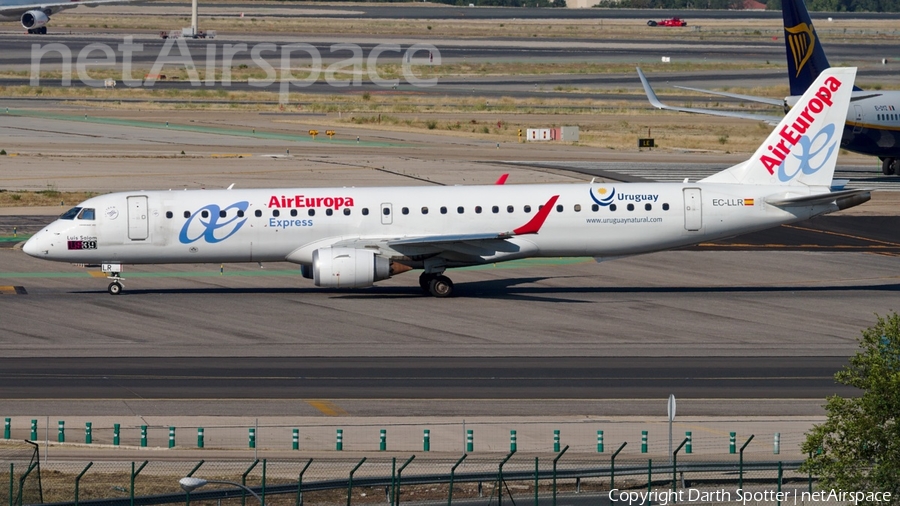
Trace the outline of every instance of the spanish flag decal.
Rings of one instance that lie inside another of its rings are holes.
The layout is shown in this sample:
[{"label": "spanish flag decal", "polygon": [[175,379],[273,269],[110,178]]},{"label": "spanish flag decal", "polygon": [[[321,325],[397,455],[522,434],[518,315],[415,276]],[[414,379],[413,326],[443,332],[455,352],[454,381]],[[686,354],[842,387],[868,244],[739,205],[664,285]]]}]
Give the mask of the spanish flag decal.
[{"label": "spanish flag decal", "polygon": [[744,200],[743,198],[744,206],[753,206],[754,204],[754,199],[752,198],[745,198]]}]

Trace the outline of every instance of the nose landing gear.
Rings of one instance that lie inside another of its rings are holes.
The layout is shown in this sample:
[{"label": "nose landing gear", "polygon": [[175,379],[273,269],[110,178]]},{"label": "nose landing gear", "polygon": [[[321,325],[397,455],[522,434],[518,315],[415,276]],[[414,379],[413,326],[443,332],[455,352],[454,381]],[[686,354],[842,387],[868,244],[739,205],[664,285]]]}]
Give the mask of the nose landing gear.
[{"label": "nose landing gear", "polygon": [[105,263],[101,265],[102,272],[107,273],[107,279],[113,280],[108,286],[108,293],[112,295],[119,295],[124,288],[122,281],[122,278],[120,274],[122,270],[122,265],[117,263]]}]

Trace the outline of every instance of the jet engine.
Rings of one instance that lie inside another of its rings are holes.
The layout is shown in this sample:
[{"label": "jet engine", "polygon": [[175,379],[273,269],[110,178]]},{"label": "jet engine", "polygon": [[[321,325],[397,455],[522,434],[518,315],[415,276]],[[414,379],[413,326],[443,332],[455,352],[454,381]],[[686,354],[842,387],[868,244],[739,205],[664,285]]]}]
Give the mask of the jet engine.
[{"label": "jet engine", "polygon": [[372,286],[377,281],[389,278],[391,274],[391,263],[387,258],[376,256],[374,252],[369,250],[337,247],[338,248],[320,248],[313,252],[312,274],[316,286],[325,287],[355,288]]},{"label": "jet engine", "polygon": [[21,23],[24,28],[31,30],[43,27],[51,20],[45,11],[37,10],[32,10],[24,13],[21,17]]}]

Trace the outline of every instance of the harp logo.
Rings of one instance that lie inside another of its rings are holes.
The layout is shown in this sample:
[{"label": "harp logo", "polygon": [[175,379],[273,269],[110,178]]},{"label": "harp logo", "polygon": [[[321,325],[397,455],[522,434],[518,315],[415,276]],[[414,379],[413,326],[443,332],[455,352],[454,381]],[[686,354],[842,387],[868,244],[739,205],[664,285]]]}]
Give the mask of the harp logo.
[{"label": "harp logo", "polygon": [[807,62],[812,56],[816,40],[812,27],[805,23],[801,23],[793,27],[785,27],[786,36],[796,73],[795,77],[799,77],[801,71]]}]

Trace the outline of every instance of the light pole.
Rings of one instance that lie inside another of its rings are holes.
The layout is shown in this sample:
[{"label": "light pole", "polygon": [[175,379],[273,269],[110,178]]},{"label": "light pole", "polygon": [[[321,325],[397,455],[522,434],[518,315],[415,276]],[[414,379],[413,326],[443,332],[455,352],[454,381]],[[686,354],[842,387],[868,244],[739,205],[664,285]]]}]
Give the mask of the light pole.
[{"label": "light pole", "polygon": [[189,477],[185,477],[179,480],[179,483],[182,489],[188,494],[197,489],[211,483],[214,484],[225,484],[235,486],[244,490],[249,493],[258,500],[261,506],[265,506],[261,497],[248,487],[235,482],[219,480],[206,480],[201,478]]}]

